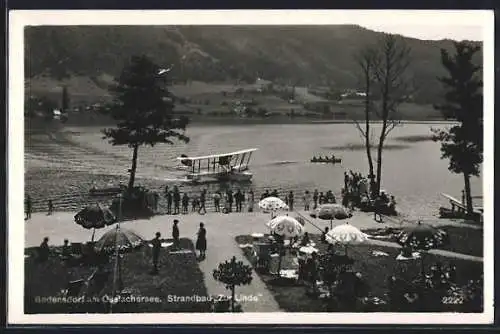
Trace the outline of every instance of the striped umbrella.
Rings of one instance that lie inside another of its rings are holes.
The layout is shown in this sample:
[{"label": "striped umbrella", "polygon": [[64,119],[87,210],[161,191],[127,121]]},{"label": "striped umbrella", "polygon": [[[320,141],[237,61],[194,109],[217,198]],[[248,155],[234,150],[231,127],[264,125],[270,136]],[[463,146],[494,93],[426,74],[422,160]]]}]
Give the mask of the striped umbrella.
[{"label": "striped umbrella", "polygon": [[99,251],[112,252],[118,249],[118,251],[123,251],[137,247],[141,245],[145,241],[142,237],[134,231],[117,226],[117,227],[105,233],[97,242],[95,248]]}]

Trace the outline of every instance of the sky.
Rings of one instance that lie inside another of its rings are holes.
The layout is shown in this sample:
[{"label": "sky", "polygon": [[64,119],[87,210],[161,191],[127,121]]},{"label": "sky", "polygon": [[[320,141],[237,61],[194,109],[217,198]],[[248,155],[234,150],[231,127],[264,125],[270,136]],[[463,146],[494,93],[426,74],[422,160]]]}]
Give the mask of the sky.
[{"label": "sky", "polygon": [[380,24],[373,23],[375,24],[362,24],[360,25],[366,28],[372,30],[401,35],[414,38],[426,40],[439,40],[443,39],[462,40],[483,41],[483,30],[481,26],[475,25],[448,25],[444,26],[438,25],[402,25]]},{"label": "sky", "polygon": [[427,40],[436,40],[445,39],[482,41],[486,38],[492,38],[494,17],[493,11],[481,10],[245,10],[165,11],[114,11],[110,10],[86,11],[41,11],[18,11],[10,14],[10,24],[32,25],[165,25],[166,21],[170,25],[189,25],[193,24],[204,25],[256,25],[313,25],[352,24],[359,25],[372,30],[398,34],[409,37]]}]

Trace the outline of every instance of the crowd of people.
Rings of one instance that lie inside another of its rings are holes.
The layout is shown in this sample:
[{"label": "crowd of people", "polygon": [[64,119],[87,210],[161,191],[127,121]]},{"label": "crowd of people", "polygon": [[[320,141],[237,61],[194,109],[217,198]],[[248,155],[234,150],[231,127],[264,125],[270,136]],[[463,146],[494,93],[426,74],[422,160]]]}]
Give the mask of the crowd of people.
[{"label": "crowd of people", "polygon": [[376,189],[376,185],[373,177],[369,178],[364,176],[360,173],[356,173],[352,171],[346,172],[344,174],[344,186],[342,189],[342,205],[352,209],[357,207],[363,211],[374,212],[375,220],[380,220],[380,214],[391,215],[396,215],[396,203],[395,196],[389,196],[382,188],[377,194]]},{"label": "crowd of people", "polygon": [[[167,203],[166,214],[186,214],[190,212],[207,213],[208,201],[212,201],[215,212],[227,213],[248,211],[253,212],[255,208],[255,195],[252,189],[245,192],[240,189],[217,190],[209,196],[207,189],[202,189],[197,196],[186,192],[181,192],[177,186],[170,187],[166,186],[163,193]],[[341,205],[352,209],[358,208],[363,211],[374,212],[376,220],[381,214],[390,215],[396,214],[396,201],[394,196],[390,196],[382,189],[378,195],[373,193],[375,186],[373,179],[352,171],[344,173],[344,185],[341,191]],[[266,190],[261,194],[260,200],[270,197],[281,198],[288,206],[290,211],[297,209],[296,203],[302,204],[301,209],[308,211],[313,210],[324,204],[337,204],[337,199],[332,189],[325,192],[316,190],[312,191],[306,190],[301,194],[297,196],[294,191],[290,191],[281,196],[278,190],[273,190]],[[31,198],[28,194],[25,200],[25,220],[30,219],[33,211],[33,203]],[[148,206],[157,212],[159,199],[157,193],[151,191],[151,197]],[[50,198],[47,202],[48,216],[54,212],[54,203]]]},{"label": "crowd of people", "polygon": [[[174,186],[171,190],[167,185],[164,192],[167,203],[167,214],[185,214],[189,213],[189,207],[191,203],[191,212],[197,212],[201,214],[207,213],[207,209],[208,193],[206,189],[202,189],[198,196],[189,195],[186,191],[182,194],[177,186]],[[235,193],[230,188],[224,192],[220,190],[215,191],[212,195],[212,198],[215,212],[232,213],[234,208],[234,212],[243,212],[243,205],[247,202],[249,212],[253,211],[254,203],[254,193],[250,189],[246,195],[239,188]]]}]

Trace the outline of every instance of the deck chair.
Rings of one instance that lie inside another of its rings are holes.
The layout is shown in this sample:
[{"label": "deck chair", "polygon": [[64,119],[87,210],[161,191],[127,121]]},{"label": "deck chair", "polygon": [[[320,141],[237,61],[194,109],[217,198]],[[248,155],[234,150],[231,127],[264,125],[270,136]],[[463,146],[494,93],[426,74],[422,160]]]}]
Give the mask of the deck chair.
[{"label": "deck chair", "polygon": [[75,297],[79,296],[86,281],[83,279],[79,279],[77,280],[69,281],[66,287],[66,290],[64,290],[64,296],[67,297]]},{"label": "deck chair", "polygon": [[105,287],[109,279],[110,273],[109,271],[102,270],[96,269],[87,280],[88,288],[88,289],[87,293],[92,294],[97,294],[101,292]]}]

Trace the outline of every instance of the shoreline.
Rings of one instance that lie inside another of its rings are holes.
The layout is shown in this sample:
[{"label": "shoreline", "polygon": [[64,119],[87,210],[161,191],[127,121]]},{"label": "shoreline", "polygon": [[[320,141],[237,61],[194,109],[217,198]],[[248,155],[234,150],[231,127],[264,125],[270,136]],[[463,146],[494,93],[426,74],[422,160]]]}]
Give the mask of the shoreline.
[{"label": "shoreline", "polygon": [[[217,117],[192,115],[187,115],[191,120],[188,126],[241,126],[264,125],[310,125],[333,124],[353,124],[364,120],[362,119],[357,120],[351,119],[319,119],[298,117],[293,119],[286,117],[273,117],[264,119],[256,118]],[[36,130],[50,130],[54,131],[63,130],[68,127],[72,128],[77,127],[85,128],[86,127],[111,127],[115,125],[114,121],[105,116],[92,114],[85,115],[81,113],[74,118],[70,117],[65,124],[55,120],[47,121],[37,118],[29,119],[25,119],[25,133]],[[418,120],[409,119],[400,121],[402,125],[409,124],[452,124],[456,122],[452,120],[437,119]],[[382,120],[371,120],[369,124],[381,124]]]}]

